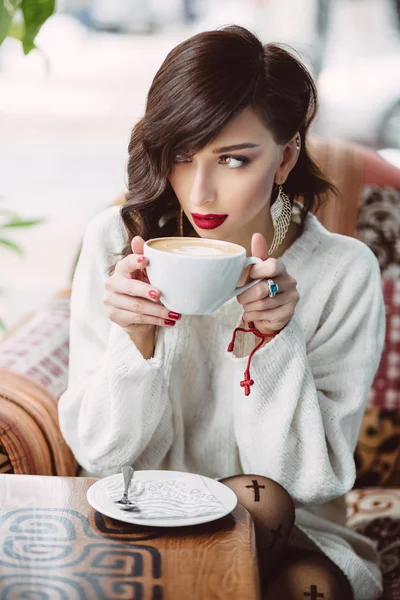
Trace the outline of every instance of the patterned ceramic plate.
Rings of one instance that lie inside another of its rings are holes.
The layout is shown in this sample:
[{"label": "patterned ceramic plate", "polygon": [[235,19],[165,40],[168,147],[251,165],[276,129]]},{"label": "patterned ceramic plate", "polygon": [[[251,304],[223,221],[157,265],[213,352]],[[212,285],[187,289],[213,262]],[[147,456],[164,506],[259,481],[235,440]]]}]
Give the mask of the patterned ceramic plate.
[{"label": "patterned ceramic plate", "polygon": [[134,480],[141,483],[140,494],[135,496],[134,491],[129,497],[137,502],[138,510],[131,512],[121,510],[114,500],[122,496],[123,486],[121,473],[98,480],[90,487],[87,493],[87,500],[92,507],[108,517],[129,523],[158,527],[179,527],[199,524],[216,520],[232,512],[237,505],[237,497],[231,489],[219,482],[210,478],[183,472],[155,470],[135,471]]}]

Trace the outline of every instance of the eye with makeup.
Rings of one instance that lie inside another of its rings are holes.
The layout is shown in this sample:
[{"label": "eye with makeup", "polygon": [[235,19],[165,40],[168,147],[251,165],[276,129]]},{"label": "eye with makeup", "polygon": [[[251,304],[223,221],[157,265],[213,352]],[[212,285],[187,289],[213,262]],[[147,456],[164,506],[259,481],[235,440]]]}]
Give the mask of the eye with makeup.
[{"label": "eye with makeup", "polygon": [[190,162],[190,157],[182,154],[176,154],[173,158],[173,164],[178,164]]},{"label": "eye with makeup", "polygon": [[233,169],[244,167],[250,163],[251,162],[249,158],[244,156],[242,156],[224,155],[219,157],[221,161],[222,160],[226,161],[225,163],[228,168]]},{"label": "eye with makeup", "polygon": [[[235,155],[230,155],[226,154],[228,155],[223,155],[219,156],[219,161],[225,161],[220,163],[226,166],[230,169],[235,169],[244,167],[252,161],[248,157]],[[189,156],[186,156],[177,154],[174,158],[173,162],[176,166],[176,164],[188,163],[192,162]]]}]

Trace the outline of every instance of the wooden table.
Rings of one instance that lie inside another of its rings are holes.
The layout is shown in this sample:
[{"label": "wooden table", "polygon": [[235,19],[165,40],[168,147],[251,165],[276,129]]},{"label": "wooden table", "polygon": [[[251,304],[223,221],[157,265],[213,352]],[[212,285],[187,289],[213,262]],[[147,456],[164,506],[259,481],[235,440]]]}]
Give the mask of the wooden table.
[{"label": "wooden table", "polygon": [[253,526],[250,515],[239,505],[232,514],[211,523],[183,528],[152,528],[128,524],[107,518],[91,508],[86,499],[86,492],[95,479],[17,475],[0,475],[0,600],[14,600],[25,598],[40,598],[52,600],[89,600],[93,599],[144,600],[260,600]]}]

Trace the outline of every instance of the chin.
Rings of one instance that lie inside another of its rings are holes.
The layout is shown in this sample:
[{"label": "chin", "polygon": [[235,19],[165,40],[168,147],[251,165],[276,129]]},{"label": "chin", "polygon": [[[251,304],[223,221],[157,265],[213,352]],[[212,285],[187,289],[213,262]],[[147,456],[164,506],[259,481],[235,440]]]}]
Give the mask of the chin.
[{"label": "chin", "polygon": [[197,235],[202,238],[218,240],[225,241],[230,241],[233,236],[229,230],[228,232],[223,223],[223,225],[214,229],[205,229],[199,228],[193,224],[193,228]]}]

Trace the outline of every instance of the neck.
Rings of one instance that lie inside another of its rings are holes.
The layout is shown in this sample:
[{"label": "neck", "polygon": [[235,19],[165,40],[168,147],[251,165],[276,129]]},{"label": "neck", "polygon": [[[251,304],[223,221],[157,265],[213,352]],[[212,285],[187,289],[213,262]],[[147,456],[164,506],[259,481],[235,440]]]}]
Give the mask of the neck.
[{"label": "neck", "polygon": [[[269,212],[266,221],[261,224],[261,219],[258,219],[258,224],[254,223],[248,228],[246,232],[241,232],[226,241],[236,243],[246,248],[246,252],[248,256],[251,256],[251,241],[253,233],[261,233],[266,240],[268,248],[271,246],[274,234],[274,229]],[[296,223],[292,221],[290,225],[287,233],[284,239],[277,249],[270,256],[278,259],[285,252],[300,235],[300,226]]]},{"label": "neck", "polygon": [[269,211],[263,214],[259,214],[247,225],[245,229],[240,230],[233,236],[227,239],[227,241],[238,244],[245,248],[247,256],[251,256],[251,241],[254,233],[261,233],[266,240],[268,248],[271,245],[274,231],[271,216]]},{"label": "neck", "polygon": [[[251,256],[251,240],[253,233],[261,233],[266,239],[269,248],[272,244],[274,232],[271,216],[268,211],[266,222],[261,223],[261,219],[257,219],[258,225],[256,223],[252,223],[245,231],[240,232],[236,235],[226,239],[226,241],[238,244],[245,248],[247,256]],[[270,255],[274,258],[278,258],[284,254],[284,253],[300,235],[300,225],[292,221],[290,225],[287,233],[284,239],[275,252]],[[199,237],[193,229],[188,235],[194,237]]]},{"label": "neck", "polygon": [[275,258],[278,258],[283,255],[285,251],[289,248],[300,235],[300,225],[292,221],[290,225],[287,233],[284,239],[280,245],[276,250],[271,256]]}]

